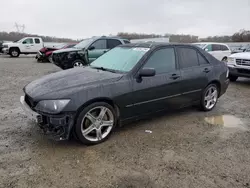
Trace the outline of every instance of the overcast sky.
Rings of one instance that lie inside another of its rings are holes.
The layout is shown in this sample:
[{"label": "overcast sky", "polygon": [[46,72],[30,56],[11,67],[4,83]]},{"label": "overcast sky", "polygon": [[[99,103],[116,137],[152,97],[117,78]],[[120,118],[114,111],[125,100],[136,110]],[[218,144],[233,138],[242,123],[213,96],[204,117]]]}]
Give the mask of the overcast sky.
[{"label": "overcast sky", "polygon": [[250,30],[250,0],[6,0],[0,0],[1,9],[0,30],[8,31],[15,31],[14,23],[25,24],[25,32],[35,34],[39,34],[53,36],[75,38],[73,39],[95,36],[114,34],[121,32],[156,33],[159,34],[171,33],[177,34],[193,34],[202,37],[213,35],[223,35],[232,34],[237,31],[244,28]]}]

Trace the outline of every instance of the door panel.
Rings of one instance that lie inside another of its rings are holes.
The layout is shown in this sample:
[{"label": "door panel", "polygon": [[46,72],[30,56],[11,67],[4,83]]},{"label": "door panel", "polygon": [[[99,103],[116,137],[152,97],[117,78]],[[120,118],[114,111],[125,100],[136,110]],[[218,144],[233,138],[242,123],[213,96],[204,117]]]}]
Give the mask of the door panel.
[{"label": "door panel", "polygon": [[100,39],[98,40],[97,40],[90,45],[88,49],[93,48],[92,50],[88,50],[88,55],[89,63],[93,62],[96,59],[108,51],[107,46],[107,40],[105,39]]},{"label": "door panel", "polygon": [[139,116],[144,114],[151,113],[161,110],[166,109],[175,108],[179,105],[180,90],[181,86],[180,85],[181,77],[175,78],[174,79],[172,75],[179,75],[180,77],[180,71],[175,71],[170,73],[157,75],[153,77],[148,77],[142,78],[141,82],[135,79],[134,78],[133,84],[133,88],[134,104],[131,106],[134,112]]},{"label": "door panel", "polygon": [[107,49],[96,49],[94,50],[88,50],[88,54],[89,62],[91,63],[92,62],[99,57],[108,51]]}]

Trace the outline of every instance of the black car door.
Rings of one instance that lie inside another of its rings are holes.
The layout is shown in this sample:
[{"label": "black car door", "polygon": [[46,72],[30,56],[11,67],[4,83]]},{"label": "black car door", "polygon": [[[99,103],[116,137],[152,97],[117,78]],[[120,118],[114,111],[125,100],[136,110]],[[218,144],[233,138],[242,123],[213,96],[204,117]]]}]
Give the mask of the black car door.
[{"label": "black car door", "polygon": [[177,52],[179,60],[179,64],[182,78],[183,78],[182,82],[182,92],[181,103],[186,104],[194,102],[200,100],[201,95],[203,90],[206,86],[208,83],[208,75],[213,73],[212,72],[212,67],[208,62],[203,55],[194,48],[190,47],[180,46],[181,47],[177,47]]},{"label": "black car door", "polygon": [[141,68],[154,68],[156,72],[156,75],[152,77],[144,77],[140,80],[134,78],[133,83],[133,93],[134,103],[129,106],[134,113],[138,116],[150,113],[169,108],[174,107],[178,105],[178,97],[180,97],[180,88],[181,78],[179,69],[177,68],[175,51],[174,47],[163,47],[165,48],[160,48],[153,52],[150,57],[149,57]]}]

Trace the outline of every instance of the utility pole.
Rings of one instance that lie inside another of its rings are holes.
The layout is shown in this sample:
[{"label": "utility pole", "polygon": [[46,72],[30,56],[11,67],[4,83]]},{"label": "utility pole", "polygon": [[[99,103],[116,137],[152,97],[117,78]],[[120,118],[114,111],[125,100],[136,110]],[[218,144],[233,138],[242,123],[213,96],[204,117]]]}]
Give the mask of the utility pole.
[{"label": "utility pole", "polygon": [[19,24],[16,22],[15,23],[15,27],[17,31],[17,32],[22,33],[24,33],[25,27],[24,23],[23,25]]}]

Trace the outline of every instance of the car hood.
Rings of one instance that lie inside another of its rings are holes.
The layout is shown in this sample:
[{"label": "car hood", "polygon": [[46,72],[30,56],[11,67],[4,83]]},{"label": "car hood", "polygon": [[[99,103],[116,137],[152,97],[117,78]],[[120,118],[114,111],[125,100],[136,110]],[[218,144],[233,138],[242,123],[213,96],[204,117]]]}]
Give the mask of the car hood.
[{"label": "car hood", "polygon": [[67,52],[71,52],[80,51],[83,49],[75,48],[67,48],[65,49],[60,49],[53,52],[55,54]]},{"label": "car hood", "polygon": [[97,86],[119,80],[124,74],[111,73],[111,72],[99,70],[88,67],[78,67],[80,68],[75,68],[61,71],[47,75],[30,83],[24,87],[24,92],[35,100],[40,100],[46,98],[48,95],[50,99],[58,97],[63,97],[71,93],[74,93],[78,91],[83,89],[87,89],[88,87]]},{"label": "car hood", "polygon": [[250,59],[250,52],[243,52],[241,53],[237,53],[230,55],[230,57],[242,59]]}]

